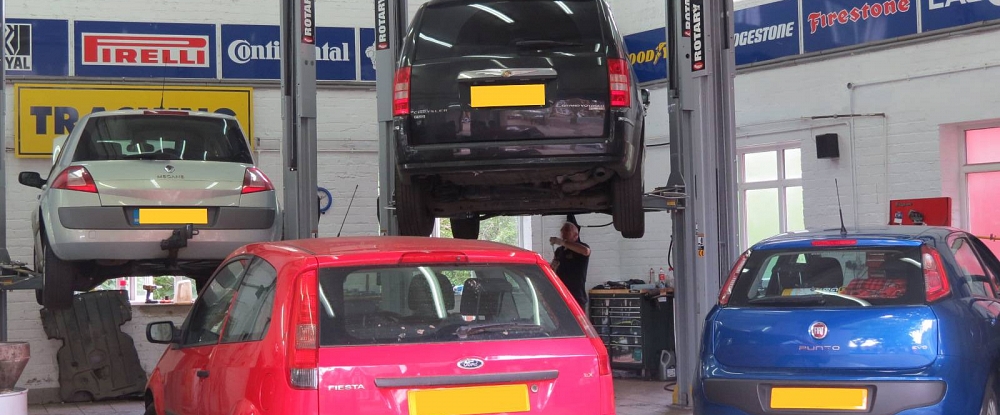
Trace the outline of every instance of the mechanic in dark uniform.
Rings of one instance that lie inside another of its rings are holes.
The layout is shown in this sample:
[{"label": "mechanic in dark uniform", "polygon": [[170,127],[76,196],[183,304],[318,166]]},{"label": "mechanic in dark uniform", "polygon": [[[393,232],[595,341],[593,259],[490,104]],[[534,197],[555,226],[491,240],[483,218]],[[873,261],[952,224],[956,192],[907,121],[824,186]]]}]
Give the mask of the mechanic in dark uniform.
[{"label": "mechanic in dark uniform", "polygon": [[555,249],[554,258],[551,265],[563,283],[583,309],[586,310],[587,295],[586,288],[587,273],[591,251],[590,246],[580,240],[580,228],[574,215],[568,215],[566,223],[561,228],[561,237],[550,237],[550,244],[560,246]]}]

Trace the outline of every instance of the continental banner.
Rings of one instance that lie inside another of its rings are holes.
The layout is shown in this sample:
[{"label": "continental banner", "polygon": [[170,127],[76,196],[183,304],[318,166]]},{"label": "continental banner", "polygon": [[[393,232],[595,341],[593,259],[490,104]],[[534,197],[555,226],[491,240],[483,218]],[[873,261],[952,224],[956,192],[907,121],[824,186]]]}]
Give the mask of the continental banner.
[{"label": "continental banner", "polygon": [[80,119],[94,112],[128,109],[167,109],[201,111],[235,115],[252,146],[253,142],[253,103],[252,88],[239,87],[128,85],[50,84],[36,84],[20,83],[15,85],[15,153],[18,158],[47,158],[51,156],[53,140],[57,136],[69,134]]}]

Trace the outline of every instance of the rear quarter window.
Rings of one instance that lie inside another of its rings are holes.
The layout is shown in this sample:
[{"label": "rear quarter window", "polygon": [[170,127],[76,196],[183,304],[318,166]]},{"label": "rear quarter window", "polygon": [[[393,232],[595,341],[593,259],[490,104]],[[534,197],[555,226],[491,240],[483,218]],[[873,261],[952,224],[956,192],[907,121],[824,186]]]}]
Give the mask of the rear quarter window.
[{"label": "rear quarter window", "polygon": [[736,283],[730,302],[732,306],[857,306],[861,304],[851,298],[863,300],[873,305],[901,305],[922,304],[924,300],[924,280],[919,247],[901,247],[897,248],[872,248],[785,250],[757,250],[749,256]]},{"label": "rear quarter window", "polygon": [[[597,0],[521,0],[491,1],[487,0],[469,4],[465,2],[451,2],[425,7],[415,37],[414,61],[432,60],[475,55],[511,55],[533,50],[529,47],[518,46],[519,42],[543,40],[566,43],[556,49],[560,51],[571,50],[577,52],[599,52],[604,44],[602,19]],[[545,49],[554,49],[551,45]]]},{"label": "rear quarter window", "polygon": [[361,269],[329,268],[320,270],[320,344],[326,346],[426,343],[582,336],[582,329],[549,279],[537,266],[507,265],[477,266],[428,266]]}]

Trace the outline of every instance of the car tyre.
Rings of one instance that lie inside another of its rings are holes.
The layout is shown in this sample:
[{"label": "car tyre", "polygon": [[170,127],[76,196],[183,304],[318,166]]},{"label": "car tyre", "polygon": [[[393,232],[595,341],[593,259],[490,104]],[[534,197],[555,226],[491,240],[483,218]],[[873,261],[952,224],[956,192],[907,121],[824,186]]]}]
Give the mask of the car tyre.
[{"label": "car tyre", "polygon": [[995,376],[991,376],[986,385],[982,404],[980,412],[980,415],[1000,415],[1000,406],[998,406],[998,400],[995,382]]},{"label": "car tyre", "polygon": [[404,236],[429,236],[433,230],[434,220],[423,201],[421,189],[417,184],[406,184],[401,181],[397,181],[395,192],[396,192],[396,212],[400,234]]},{"label": "car tyre", "polygon": [[455,239],[477,240],[479,238],[480,228],[480,218],[451,218],[452,234]]},{"label": "car tyre", "polygon": [[640,148],[636,169],[630,177],[624,178],[620,176],[615,178],[612,184],[613,196],[612,214],[614,227],[619,230],[624,238],[633,239],[643,238],[645,230],[645,214],[643,206],[644,185],[642,172],[644,151]]},{"label": "car tyre", "polygon": [[55,310],[69,308],[72,303],[74,292],[74,284],[78,271],[72,263],[58,258],[51,249],[47,241],[43,238],[42,245],[44,262],[38,271],[42,274],[43,282],[43,289],[41,295],[42,305],[46,308]]},{"label": "car tyre", "polygon": [[155,408],[154,402],[151,401],[146,404],[145,408],[144,415],[157,415]]}]

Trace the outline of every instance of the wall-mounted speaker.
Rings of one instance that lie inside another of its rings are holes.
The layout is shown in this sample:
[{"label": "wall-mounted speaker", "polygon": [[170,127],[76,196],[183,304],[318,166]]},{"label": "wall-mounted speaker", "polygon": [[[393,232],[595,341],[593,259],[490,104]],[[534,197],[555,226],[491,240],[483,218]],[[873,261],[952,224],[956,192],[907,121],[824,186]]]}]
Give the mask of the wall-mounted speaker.
[{"label": "wall-mounted speaker", "polygon": [[815,136],[816,141],[817,157],[819,159],[826,159],[839,158],[839,136],[835,133],[828,134],[824,134]]}]

